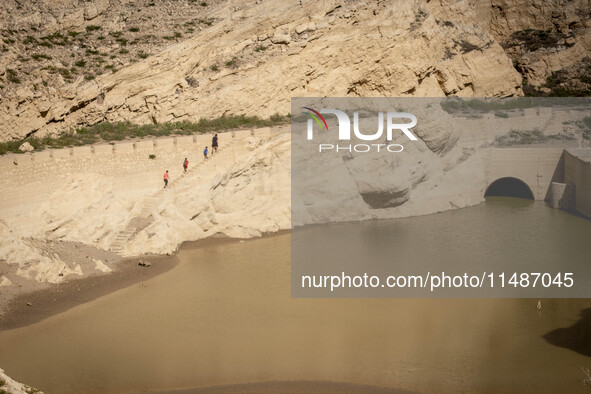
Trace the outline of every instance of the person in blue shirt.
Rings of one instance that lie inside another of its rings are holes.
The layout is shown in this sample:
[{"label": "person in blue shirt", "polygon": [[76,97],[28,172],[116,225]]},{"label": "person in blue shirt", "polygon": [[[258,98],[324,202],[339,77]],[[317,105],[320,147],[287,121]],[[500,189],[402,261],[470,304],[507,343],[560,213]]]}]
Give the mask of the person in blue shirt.
[{"label": "person in blue shirt", "polygon": [[208,147],[206,146],[203,152],[204,153],[204,157],[207,161],[208,157]]}]

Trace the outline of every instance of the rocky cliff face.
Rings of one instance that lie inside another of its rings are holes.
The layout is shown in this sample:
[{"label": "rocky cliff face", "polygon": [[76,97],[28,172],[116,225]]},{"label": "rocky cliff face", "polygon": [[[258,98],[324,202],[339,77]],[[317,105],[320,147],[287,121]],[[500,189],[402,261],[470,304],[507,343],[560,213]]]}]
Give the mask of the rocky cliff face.
[{"label": "rocky cliff face", "polygon": [[[130,2],[106,1],[85,3],[75,1],[43,3],[42,11],[25,16],[30,11],[11,4],[3,5],[20,17],[3,20],[3,52],[0,70],[3,80],[0,126],[3,139],[18,139],[28,135],[54,135],[80,126],[106,121],[130,120],[137,123],[163,122],[214,117],[227,113],[267,116],[276,112],[287,113],[291,96],[508,96],[521,94],[521,78],[499,42],[517,27],[512,18],[505,23],[493,4],[466,1],[452,2],[395,1],[391,2],[318,1],[288,1],[278,0],[225,2],[197,6],[190,2],[169,2],[169,12],[149,13],[153,3],[146,1]],[[167,47],[163,37],[171,37],[179,43]],[[177,32],[162,33],[176,27]]]},{"label": "rocky cliff face", "polygon": [[[103,121],[131,120],[142,124],[215,117],[227,113],[265,116],[288,112],[291,96],[509,96],[522,94],[522,73],[530,86],[542,86],[553,73],[570,67],[587,70],[584,61],[591,47],[589,1],[473,1],[393,1],[389,2],[256,0],[219,2],[127,0],[105,0],[90,3],[75,0],[46,2],[3,2],[2,37],[0,119],[1,140],[20,139],[28,135],[53,135]],[[546,94],[550,91],[530,89],[530,93]],[[585,84],[585,77],[575,81]]]},{"label": "rocky cliff face", "polygon": [[[567,1],[543,1],[529,0],[507,1],[491,1],[478,5],[482,19],[489,21],[488,29],[493,34],[524,78],[524,90],[526,94],[533,95],[588,96],[591,92],[591,81],[585,75],[589,74],[588,64],[591,47],[591,2],[587,0]],[[568,76],[556,82],[556,75],[568,71]]]}]

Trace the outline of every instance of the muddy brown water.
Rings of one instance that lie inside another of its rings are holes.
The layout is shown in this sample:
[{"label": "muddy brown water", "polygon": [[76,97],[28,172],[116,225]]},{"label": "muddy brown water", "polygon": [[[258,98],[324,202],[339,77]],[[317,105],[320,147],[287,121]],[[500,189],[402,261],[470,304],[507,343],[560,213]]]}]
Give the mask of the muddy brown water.
[{"label": "muddy brown water", "polygon": [[[308,380],[366,384],[420,392],[520,392],[591,393],[591,387],[583,385],[584,374],[580,368],[591,368],[591,299],[566,299],[544,300],[541,313],[536,308],[537,300],[527,299],[292,299],[290,295],[290,234],[246,241],[181,249],[178,255],[180,262],[175,268],[146,282],[125,288],[32,325],[0,333],[0,366],[12,377],[50,393],[115,393],[157,391],[259,382]],[[494,215],[536,215],[548,208],[541,203],[518,204],[514,210],[510,201]],[[573,221],[573,229],[591,228],[591,222],[560,212],[547,220]],[[487,205],[464,209],[462,215],[471,215],[478,209],[496,210],[495,205]]]}]

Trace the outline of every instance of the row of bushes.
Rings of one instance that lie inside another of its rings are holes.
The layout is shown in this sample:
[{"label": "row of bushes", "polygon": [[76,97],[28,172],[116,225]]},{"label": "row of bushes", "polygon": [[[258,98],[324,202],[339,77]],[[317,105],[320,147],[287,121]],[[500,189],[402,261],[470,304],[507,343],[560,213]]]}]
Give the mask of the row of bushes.
[{"label": "row of bushes", "polygon": [[471,99],[450,98],[444,99],[441,103],[442,109],[451,114],[456,113],[474,112],[481,113],[485,113],[495,111],[506,111],[537,107],[550,107],[558,105],[570,106],[587,105],[591,102],[591,99],[580,97],[563,97],[559,98],[553,97],[516,97],[514,98],[505,98],[499,99],[493,98]]},{"label": "row of bushes", "polygon": [[573,137],[562,134],[545,135],[538,128],[531,130],[511,130],[508,134],[495,138],[494,144],[498,146],[504,146],[523,145],[541,143],[553,140],[564,141],[573,139]]},{"label": "row of bushes", "polygon": [[38,138],[33,136],[22,139],[0,143],[0,155],[10,152],[21,153],[18,148],[25,142],[29,142],[37,151],[46,148],[58,148],[91,144],[98,142],[118,141],[130,138],[156,137],[174,135],[184,135],[222,131],[243,128],[266,127],[288,123],[291,115],[284,116],[276,114],[266,119],[262,119],[256,116],[247,116],[241,115],[233,116],[223,116],[212,119],[202,119],[197,122],[184,121],[155,124],[139,125],[128,122],[103,122],[92,126],[79,128],[69,133],[65,133],[57,137],[50,137]]}]

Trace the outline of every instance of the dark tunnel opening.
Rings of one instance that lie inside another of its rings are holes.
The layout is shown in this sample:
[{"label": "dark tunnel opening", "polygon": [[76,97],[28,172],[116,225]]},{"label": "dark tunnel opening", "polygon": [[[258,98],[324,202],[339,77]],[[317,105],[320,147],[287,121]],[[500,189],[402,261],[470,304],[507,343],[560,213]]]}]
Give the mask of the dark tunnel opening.
[{"label": "dark tunnel opening", "polygon": [[533,200],[535,199],[532,191],[526,183],[516,178],[508,177],[498,179],[489,185],[485,193],[485,197],[491,197],[498,196],[522,198]]}]

